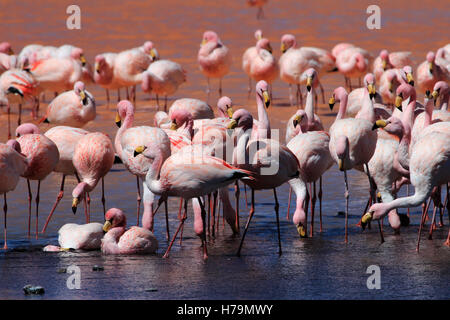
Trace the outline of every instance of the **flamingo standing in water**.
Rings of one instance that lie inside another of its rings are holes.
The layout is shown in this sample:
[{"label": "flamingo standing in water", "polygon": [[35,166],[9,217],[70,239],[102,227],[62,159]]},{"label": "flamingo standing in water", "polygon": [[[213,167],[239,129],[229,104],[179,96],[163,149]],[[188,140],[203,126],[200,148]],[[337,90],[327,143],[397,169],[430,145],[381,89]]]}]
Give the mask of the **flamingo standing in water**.
[{"label": "flamingo standing in water", "polygon": [[58,230],[58,240],[59,246],[49,245],[43,248],[43,252],[55,252],[66,251],[70,249],[77,250],[97,250],[101,248],[101,242],[104,235],[103,225],[99,223],[76,224],[72,223],[67,223]]},{"label": "flamingo standing in water", "polygon": [[262,19],[264,18],[264,14],[263,7],[268,1],[269,0],[247,0],[248,5],[253,7],[257,7],[258,8],[257,15],[257,20]]},{"label": "flamingo standing in water", "polygon": [[28,226],[28,236],[30,236],[31,210],[32,193],[31,192],[30,180],[37,180],[38,182],[36,199],[36,239],[38,236],[38,218],[39,212],[40,190],[41,180],[45,179],[55,168],[59,161],[59,152],[55,143],[47,137],[39,133],[39,129],[33,124],[29,123],[24,123],[16,129],[16,135],[21,148],[21,152],[25,155],[28,161],[27,169],[22,176],[27,179],[28,193],[28,200],[29,204],[28,209],[29,213]]},{"label": "flamingo standing in water", "polygon": [[352,91],[352,87],[351,78],[359,78],[360,84],[361,87],[361,77],[366,74],[369,70],[372,61],[372,57],[368,51],[364,49],[357,47],[352,46],[342,50],[337,54],[336,59],[336,66],[339,72],[343,74],[346,82],[346,86]]},{"label": "flamingo standing in water", "polygon": [[4,244],[3,249],[7,250],[7,200],[6,196],[7,192],[12,191],[15,189],[21,176],[23,176],[28,166],[28,162],[24,155],[21,152],[20,144],[15,140],[9,140],[6,144],[0,143],[0,178],[2,182],[0,186],[0,194],[4,194],[4,204],[3,208],[4,212]]},{"label": "flamingo standing in water", "polygon": [[158,248],[158,242],[156,238],[149,229],[134,226],[127,230],[125,229],[126,225],[126,216],[122,210],[115,208],[111,208],[106,213],[105,218],[105,222],[103,226],[103,231],[106,232],[101,242],[101,249],[103,254],[139,254],[154,253]]},{"label": "flamingo standing in water", "polygon": [[[77,173],[79,174],[81,182],[74,188],[72,194],[73,198],[72,205],[72,210],[75,214],[79,203],[82,199],[86,199],[85,194],[91,192],[96,186],[101,178],[102,182],[102,196],[101,200],[103,205],[104,214],[105,214],[104,177],[109,171],[113,165],[115,156],[113,146],[111,140],[106,134],[98,132],[89,133],[80,138],[74,149],[73,160],[73,165]],[[87,203],[86,223],[89,223],[90,217],[90,205]]]},{"label": "flamingo standing in water", "polygon": [[186,71],[178,63],[168,60],[159,60],[150,64],[144,75],[141,86],[142,90],[149,93],[154,92],[156,95],[158,110],[159,108],[159,95],[164,95],[165,98],[164,111],[167,111],[167,96],[175,93],[180,85],[186,82]]},{"label": "flamingo standing in water", "polygon": [[188,110],[194,120],[199,119],[210,119],[214,118],[214,112],[210,105],[201,100],[190,98],[181,98],[183,99],[178,99],[174,101],[169,109],[168,118],[170,118],[172,112],[179,109]]},{"label": "flamingo standing in water", "polygon": [[417,68],[417,83],[419,91],[423,93],[427,91],[432,91],[435,83],[439,81],[450,81],[450,73],[434,61],[436,57],[434,52],[431,51],[426,54],[426,61],[422,62]]},{"label": "flamingo standing in water", "polygon": [[[21,122],[22,104],[24,100],[34,101],[37,91],[37,82],[31,74],[25,71],[17,69],[13,69],[5,72],[0,76],[0,106],[6,105],[8,116],[8,139],[12,138],[11,137],[10,110],[10,105],[13,103],[18,103],[19,108],[18,125],[20,126]],[[34,117],[35,107],[33,104],[32,113]]]},{"label": "flamingo standing in water", "polygon": [[206,31],[203,35],[203,39],[198,54],[198,61],[200,69],[207,79],[207,93],[209,98],[210,87],[209,82],[209,78],[220,78],[219,87],[219,96],[222,96],[222,79],[229,71],[232,61],[232,56],[228,49],[222,42],[214,31]]},{"label": "flamingo standing in water", "polygon": [[345,213],[345,242],[348,243],[348,208],[349,194],[347,176],[346,171],[356,167],[364,165],[369,178],[372,191],[372,185],[370,176],[370,172],[367,165],[375,151],[377,140],[377,133],[371,129],[375,121],[375,113],[373,108],[373,104],[369,97],[369,93],[366,89],[365,99],[369,102],[364,104],[360,118],[347,118],[343,119],[346,111],[348,94],[342,86],[334,90],[333,95],[329,102],[331,110],[336,101],[340,101],[340,107],[334,123],[330,128],[330,153],[336,163],[338,164],[339,170],[344,172],[346,206]]},{"label": "flamingo standing in water", "polygon": [[[242,68],[247,75],[249,75],[250,69],[250,66],[251,62],[256,56],[257,55],[256,46],[252,46],[252,47],[247,48],[242,57]],[[263,39],[263,35],[262,30],[259,29],[255,31],[254,36],[257,42],[262,39]],[[248,93],[250,95],[252,88],[252,80],[250,76],[249,76],[249,80]]]},{"label": "flamingo standing in water", "polygon": [[[279,71],[278,64],[276,58],[272,54],[272,49],[269,40],[265,38],[261,38],[257,42],[254,55],[251,51],[246,57],[247,51],[244,55],[243,60],[243,68],[249,77],[249,88],[251,87],[251,79],[257,81],[264,80],[270,84],[277,78]],[[249,93],[250,95],[251,89],[249,89]],[[248,58],[248,61],[244,60]],[[253,48],[247,49],[249,50]]]},{"label": "flamingo standing in water", "polygon": [[109,90],[117,90],[117,101],[120,102],[120,84],[115,77],[114,74],[115,59],[118,53],[104,53],[96,56],[95,59],[95,66],[94,79],[95,83],[99,85],[105,89],[106,93],[107,104],[109,105],[110,99]]},{"label": "flamingo standing in water", "polygon": [[[75,175],[79,184],[81,181],[73,164],[73,159],[75,148],[79,140],[89,132],[83,129],[65,126],[56,126],[45,132],[45,136],[47,137],[55,143],[58,149],[60,156],[59,161],[54,170],[56,172],[62,173],[62,177],[61,186],[55,202],[51,210],[41,233],[45,233],[46,229],[57,206],[63,197],[64,193],[65,178],[69,175]],[[60,247],[66,248],[66,246],[60,242]]]},{"label": "flamingo standing in water", "polygon": [[[117,110],[116,123],[119,127],[114,142],[116,152],[124,164],[131,173],[136,176],[137,188],[137,224],[139,224],[139,217],[141,200],[140,191],[140,179],[144,180],[147,173],[151,165],[151,161],[144,157],[134,157],[134,149],[139,146],[154,143],[161,147],[164,160],[171,155],[171,144],[168,136],[162,129],[148,126],[141,126],[133,127],[134,117],[134,107],[132,103],[126,100],[122,100],[117,106]],[[145,229],[153,230],[153,208],[154,196],[143,181],[143,190],[144,210],[142,224]]]},{"label": "flamingo standing in water", "polygon": [[390,69],[397,68],[402,68],[408,65],[412,65],[412,61],[411,59],[412,53],[404,51],[402,52],[393,52],[389,53],[386,49],[382,50],[377,58],[375,58],[373,65],[373,72],[375,75],[377,81],[381,80],[380,79],[382,74],[386,71]]},{"label": "flamingo standing in water", "polygon": [[59,95],[48,105],[46,115],[43,121],[44,123],[48,123],[68,126],[77,127],[82,127],[90,121],[94,120],[96,116],[96,105],[95,100],[91,93],[85,90],[85,86],[83,82],[79,81],[75,83],[73,90],[64,92]]},{"label": "flamingo standing in water", "polygon": [[[146,146],[140,146],[135,149],[135,156],[142,154],[147,158],[153,160],[151,167],[146,176],[146,186],[154,193],[160,195],[162,200],[166,199],[170,196],[180,197],[185,199],[185,211],[177,231],[174,235],[164,257],[168,257],[170,249],[179,231],[183,225],[186,218],[187,199],[197,198],[200,204],[203,226],[203,230],[205,230],[205,217],[206,213],[200,197],[209,194],[218,189],[226,186],[232,183],[238,179],[249,178],[250,173],[246,171],[231,166],[222,160],[214,157],[202,155],[190,152],[179,152],[172,155],[164,161],[164,150],[158,145],[152,143]],[[207,258],[207,249],[205,232],[202,237],[204,260]]]}]

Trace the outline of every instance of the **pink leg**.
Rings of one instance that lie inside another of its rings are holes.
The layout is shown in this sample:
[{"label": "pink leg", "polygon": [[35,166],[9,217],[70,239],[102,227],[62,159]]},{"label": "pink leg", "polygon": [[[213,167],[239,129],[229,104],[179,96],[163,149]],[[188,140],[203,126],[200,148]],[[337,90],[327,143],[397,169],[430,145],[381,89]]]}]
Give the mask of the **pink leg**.
[{"label": "pink leg", "polygon": [[7,204],[6,193],[4,193],[4,208],[3,206],[4,214],[4,245],[3,249],[5,250],[8,249],[7,244]]},{"label": "pink leg", "polygon": [[203,252],[203,258],[205,261],[208,257],[207,248],[206,229],[206,223],[205,219],[206,217],[206,213],[204,205],[200,197],[196,198],[198,199],[201,209],[201,215],[203,227],[203,230],[201,238],[202,238]]},{"label": "pink leg", "polygon": [[177,236],[181,229],[184,224],[185,219],[186,221],[187,215],[187,201],[185,200],[184,210],[184,214],[176,231],[169,245],[169,246],[164,255],[163,258],[168,258],[169,256],[170,251]]},{"label": "pink leg", "polygon": [[11,132],[10,117],[10,105],[8,102],[7,106],[7,110],[8,126],[8,140],[11,139]]},{"label": "pink leg", "polygon": [[237,255],[239,258],[240,254],[246,234],[248,230],[249,225],[254,214],[254,190],[252,187],[251,192],[251,206],[247,223],[246,224],[242,238],[237,252]]},{"label": "pink leg", "polygon": [[431,199],[430,197],[429,199],[425,206],[424,206],[421,218],[421,221],[418,234],[418,238],[417,242],[416,251],[419,252],[419,248],[420,244],[421,233],[423,226],[424,225],[428,210]]},{"label": "pink leg", "polygon": [[235,223],[235,228],[238,232],[239,230],[239,207],[240,193],[240,189],[238,180],[236,180],[235,185],[235,202],[236,206],[235,210],[236,214]]},{"label": "pink leg", "polygon": [[39,210],[40,192],[40,186],[41,180],[38,180],[38,186],[36,200],[35,198],[36,204],[36,219],[35,232],[35,236],[37,240],[38,238],[38,216]]},{"label": "pink leg", "polygon": [[168,241],[170,238],[169,224],[168,209],[168,205],[167,198],[164,202],[165,207],[165,211],[166,227],[166,237]]},{"label": "pink leg", "polygon": [[54,212],[57,206],[63,197],[64,193],[64,189],[65,177],[66,175],[63,174],[60,190],[60,191],[54,204],[49,215],[41,232],[41,233],[45,233],[47,227]]},{"label": "pink leg", "polygon": [[30,228],[31,230],[30,224],[31,226],[31,206],[32,196],[30,182],[27,178],[28,196],[28,214],[29,212],[28,219],[28,237],[30,237],[31,233]]},{"label": "pink leg", "polygon": [[105,218],[106,214],[106,202],[104,192],[104,177],[102,177],[102,196],[101,201],[103,206],[104,216]]},{"label": "pink leg", "polygon": [[290,211],[291,199],[292,193],[292,189],[290,186],[289,190],[288,203],[286,218],[288,221],[289,219]]},{"label": "pink leg", "polygon": [[275,210],[276,216],[277,228],[278,242],[279,250],[278,252],[280,256],[282,254],[281,241],[281,236],[279,220],[279,204],[276,192],[276,191],[275,187],[273,190],[274,194],[275,204]]},{"label": "pink leg", "polygon": [[319,191],[318,195],[319,201],[319,207],[320,225],[320,232],[322,232],[322,199],[322,177],[320,177],[319,182]]}]

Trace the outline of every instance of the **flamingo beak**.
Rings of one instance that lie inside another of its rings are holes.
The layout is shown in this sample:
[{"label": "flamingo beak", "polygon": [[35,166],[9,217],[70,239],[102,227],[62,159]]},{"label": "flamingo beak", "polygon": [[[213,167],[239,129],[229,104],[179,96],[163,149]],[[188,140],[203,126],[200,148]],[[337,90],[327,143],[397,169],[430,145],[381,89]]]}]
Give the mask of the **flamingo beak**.
[{"label": "flamingo beak", "polygon": [[270,105],[270,97],[268,92],[267,91],[263,91],[263,95],[265,106],[267,109]]},{"label": "flamingo beak", "polygon": [[112,225],[110,220],[109,220],[105,221],[105,222],[103,226],[103,230],[105,233],[109,231],[111,229]]},{"label": "flamingo beak", "polygon": [[333,110],[333,108],[335,104],[336,100],[335,102],[335,98],[334,96],[329,99],[329,104],[330,110]]},{"label": "flamingo beak", "polygon": [[382,67],[384,71],[386,71],[387,65],[387,61],[386,60],[382,60]]},{"label": "flamingo beak", "polygon": [[144,152],[146,148],[145,146],[138,146],[134,151],[134,157],[135,157],[140,154]]},{"label": "flamingo beak", "polygon": [[156,53],[155,49],[152,48],[150,51],[150,55],[153,61],[154,61],[156,57]]},{"label": "flamingo beak", "polygon": [[230,119],[232,118],[233,114],[233,110],[231,107],[226,110],[228,111],[226,111]]},{"label": "flamingo beak", "polygon": [[82,66],[85,66],[87,61],[85,57],[83,56],[85,55],[81,55],[80,58],[80,60],[82,64]]},{"label": "flamingo beak", "polygon": [[381,119],[379,120],[377,120],[374,124],[372,128],[372,130],[375,130],[379,128],[383,128],[386,127],[389,123],[388,121]]},{"label": "flamingo beak", "polygon": [[237,122],[235,119],[231,119],[231,120],[228,125],[227,128],[228,129],[232,129],[236,128],[238,123]]},{"label": "flamingo beak", "polygon": [[403,100],[402,95],[401,97],[400,95],[396,97],[395,102],[395,106],[398,110],[402,111],[402,102]]},{"label": "flamingo beak", "polygon": [[285,44],[283,43],[282,42],[280,49],[282,53],[285,53],[287,49]]},{"label": "flamingo beak", "polygon": [[77,210],[77,206],[79,203],[79,198],[75,197],[74,196],[72,203],[72,212],[75,214]]},{"label": "flamingo beak", "polygon": [[432,75],[433,71],[433,62],[430,62],[429,65],[429,71]]},{"label": "flamingo beak", "polygon": [[306,85],[308,92],[312,91],[311,90],[312,84],[312,79],[309,75],[307,78]]},{"label": "flamingo beak", "polygon": [[301,224],[298,224],[297,227],[297,231],[301,238],[306,238],[306,231],[305,227]]},{"label": "flamingo beak", "polygon": [[361,226],[363,229],[364,230],[366,226],[372,219],[372,213],[368,212],[361,218]]},{"label": "flamingo beak", "polygon": [[177,131],[178,127],[175,121],[176,120],[172,121],[170,129],[175,131],[176,129]]},{"label": "flamingo beak", "polygon": [[205,40],[204,38],[201,43],[201,46],[205,45],[207,42],[206,38]]},{"label": "flamingo beak", "polygon": [[431,93],[431,97],[432,97],[434,101],[434,105],[436,105],[436,101],[439,95],[439,92],[436,90],[435,90]]},{"label": "flamingo beak", "polygon": [[297,115],[293,120],[294,129],[299,123],[300,123],[303,117],[302,115]]},{"label": "flamingo beak", "polygon": [[80,92],[80,96],[82,100],[85,100],[86,99],[86,95],[84,91],[82,89]]},{"label": "flamingo beak", "polygon": [[407,76],[407,80],[408,84],[411,84],[409,85],[414,86],[414,79],[411,73],[408,73]]},{"label": "flamingo beak", "polygon": [[368,84],[367,88],[371,99],[375,97],[376,91],[375,86],[372,84]]},{"label": "flamingo beak", "polygon": [[338,167],[340,171],[343,171],[344,169],[344,160],[342,159],[338,159]]},{"label": "flamingo beak", "polygon": [[121,125],[121,119],[119,114],[117,111],[115,119],[116,126],[117,125],[120,129]]}]

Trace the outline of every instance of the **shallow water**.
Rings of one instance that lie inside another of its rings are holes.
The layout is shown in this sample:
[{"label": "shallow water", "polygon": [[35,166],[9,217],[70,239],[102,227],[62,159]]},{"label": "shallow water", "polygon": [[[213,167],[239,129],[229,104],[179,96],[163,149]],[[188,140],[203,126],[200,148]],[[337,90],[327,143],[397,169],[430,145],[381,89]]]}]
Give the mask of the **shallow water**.
[{"label": "shallow water", "polygon": [[[27,239],[27,205],[26,182],[22,180],[14,192],[8,194],[8,252],[0,251],[0,298],[24,298],[22,287],[28,283],[44,286],[46,295],[36,298],[88,299],[174,299],[319,299],[373,299],[450,299],[450,250],[442,245],[447,234],[449,222],[445,216],[446,226],[435,231],[432,242],[423,236],[420,253],[415,252],[419,215],[418,207],[410,212],[412,223],[398,236],[384,223],[385,241],[381,246],[376,224],[363,233],[356,225],[368,198],[368,179],[359,172],[350,172],[350,244],[344,245],[344,218],[337,213],[344,210],[344,189],[342,173],[334,167],[324,175],[324,230],[319,234],[317,218],[314,238],[299,240],[294,224],[285,219],[287,204],[288,186],[278,188],[283,254],[278,256],[273,194],[270,190],[256,192],[256,211],[240,258],[235,256],[239,242],[226,225],[209,244],[209,260],[203,263],[200,241],[193,232],[191,212],[184,228],[183,245],[175,244],[169,259],[161,258],[168,244],[165,238],[165,225],[162,211],[157,214],[155,233],[160,243],[158,255],[106,257],[97,252],[44,253],[40,250],[45,244],[57,244],[57,229],[66,222],[84,223],[82,209],[75,217],[71,212],[71,192],[76,180],[66,178],[66,192],[45,234]],[[382,16],[382,30],[367,30],[365,24],[368,1],[316,1],[307,3],[296,1],[270,1],[265,8],[266,20],[255,20],[256,11],[241,1],[227,2],[226,6],[217,1],[127,1],[126,6],[120,1],[77,1],[82,11],[82,30],[67,31],[65,10],[70,1],[7,1],[2,1],[0,40],[9,40],[17,52],[26,44],[38,42],[53,45],[71,43],[84,48],[88,60],[92,63],[95,55],[102,52],[117,51],[140,45],[146,40],[153,40],[161,56],[181,63],[188,73],[188,80],[171,100],[187,96],[206,100],[206,81],[198,70],[196,58],[203,30],[210,29],[216,30],[235,56],[230,74],[223,81],[224,94],[229,95],[236,106],[245,106],[256,116],[256,106],[253,95],[247,100],[247,79],[240,67],[242,52],[254,43],[253,34],[256,28],[261,28],[279,57],[279,39],[283,33],[294,33],[300,45],[323,47],[330,50],[338,42],[347,41],[368,49],[375,55],[383,48],[391,50],[412,50],[416,65],[423,61],[426,53],[449,42],[442,30],[448,30],[448,15],[450,4],[439,1],[380,1]],[[135,178],[116,165],[113,171],[105,177],[107,206],[121,208],[128,213],[128,225],[136,224]],[[278,80],[273,84],[274,100],[269,112],[272,128],[280,128],[282,138],[287,120],[296,110],[289,106],[287,85]],[[117,129],[114,123],[114,104],[106,108],[104,91],[90,84],[89,89],[96,97],[98,115],[96,121],[87,125],[86,129],[106,132],[113,138]],[[61,176],[52,173],[41,185],[39,227],[40,231],[59,189]],[[136,124],[152,125],[157,103],[138,91]],[[57,273],[58,269],[74,264],[80,266],[82,273],[81,290],[69,290],[66,286],[67,274]],[[381,269],[381,290],[368,290],[366,268],[377,264]],[[103,221],[99,187],[91,195],[92,221]],[[332,74],[323,79],[326,98],[335,86],[343,85],[342,75]],[[319,98],[318,114],[328,128],[335,116]],[[171,200],[169,209],[171,232],[176,231],[178,200]],[[0,114],[0,140],[6,140],[6,115],[3,110]],[[241,191],[241,229],[247,218],[247,212]],[[213,88],[209,102],[213,105],[217,99],[217,81],[212,81]],[[104,265],[105,271],[93,272],[92,265]],[[32,232],[35,223],[33,202]],[[31,119],[27,108],[25,122]],[[32,182],[34,198],[37,183]],[[13,114],[12,122],[15,129],[16,118]]]}]

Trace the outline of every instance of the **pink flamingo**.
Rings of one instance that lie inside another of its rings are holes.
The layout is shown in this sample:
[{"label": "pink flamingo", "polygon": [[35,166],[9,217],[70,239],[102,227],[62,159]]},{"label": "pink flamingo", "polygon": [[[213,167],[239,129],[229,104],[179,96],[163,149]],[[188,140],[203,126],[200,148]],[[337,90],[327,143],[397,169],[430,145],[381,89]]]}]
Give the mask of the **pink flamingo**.
[{"label": "pink flamingo", "polygon": [[96,56],[95,59],[95,68],[94,79],[95,83],[99,85],[106,90],[106,95],[107,103],[109,106],[110,100],[109,90],[117,90],[118,94],[117,97],[119,103],[120,99],[120,88],[121,86],[114,74],[115,58],[116,60],[117,53],[104,53]]},{"label": "pink flamingo", "polygon": [[4,212],[4,244],[3,249],[7,250],[7,200],[6,196],[7,192],[15,190],[21,175],[22,177],[28,167],[28,161],[21,152],[20,144],[14,140],[9,140],[6,144],[0,143],[0,178],[2,182],[0,186],[0,194],[4,194],[4,204],[3,208]]},{"label": "pink flamingo", "polygon": [[178,99],[174,101],[169,109],[168,117],[170,118],[172,112],[179,109],[183,109],[189,111],[191,115],[194,120],[199,119],[214,119],[214,112],[210,105],[201,100],[189,98],[181,98],[183,99]]},{"label": "pink flamingo", "polygon": [[[319,74],[323,75],[335,68],[335,59],[329,52],[323,49],[312,47],[304,47],[298,48],[296,41],[295,36],[290,34],[284,34],[281,39],[281,47],[282,55],[279,60],[280,78],[289,84],[289,94],[291,105],[293,105],[292,84],[297,85],[297,106],[300,98],[300,104],[303,105],[300,85],[303,84],[306,79],[301,79],[303,72],[309,68],[314,68]],[[319,81],[319,84],[323,96],[323,89]]]},{"label": "pink flamingo", "polygon": [[[297,198],[297,203],[296,210],[293,217],[293,221],[297,228],[298,233],[302,237],[306,237],[307,233],[307,216],[304,209],[304,203],[305,201],[307,211],[309,199],[311,199],[311,225],[310,236],[313,237],[314,221],[314,214],[316,199],[316,180],[320,181],[319,199],[320,203],[320,231],[322,231],[322,175],[332,166],[333,162],[329,148],[330,137],[328,133],[324,131],[312,131],[304,132],[301,128],[301,122],[305,120],[307,126],[308,121],[308,115],[297,115],[294,119],[294,126],[299,128],[299,134],[292,138],[286,146],[294,153],[298,160],[300,173],[298,177],[289,181],[289,184],[296,194]],[[306,184],[310,182],[310,189],[309,194]],[[310,91],[306,100],[312,99]]]},{"label": "pink flamingo", "polygon": [[106,233],[101,242],[101,249],[104,254],[143,254],[154,253],[158,248],[158,242],[156,238],[149,229],[134,226],[127,230],[125,229],[126,225],[126,216],[122,210],[115,208],[111,208],[106,213],[104,226],[103,224],[103,229]]},{"label": "pink flamingo", "polygon": [[302,109],[298,109],[295,114],[291,116],[291,117],[288,121],[286,127],[286,132],[285,141],[286,145],[288,144],[290,140],[302,132],[306,132],[308,130],[308,126],[306,112]]},{"label": "pink flamingo", "polygon": [[336,58],[340,53],[348,48],[355,47],[355,45],[348,43],[337,43],[339,44],[335,45],[331,51],[332,56],[333,56],[335,60]]},{"label": "pink flamingo", "polygon": [[[185,211],[177,231],[174,235],[171,243],[168,248],[164,257],[168,256],[170,249],[176,237],[186,218],[187,199],[197,198],[200,204],[203,226],[203,230],[205,230],[205,209],[200,197],[209,194],[218,189],[226,186],[238,179],[249,178],[249,172],[231,166],[222,160],[214,157],[196,154],[191,152],[179,152],[172,155],[164,161],[163,150],[156,144],[148,145],[135,148],[135,155],[143,154],[147,158],[153,160],[152,165],[146,176],[146,184],[153,193],[160,195],[163,200],[170,196],[180,197],[185,199]],[[207,259],[207,249],[205,232],[203,232],[202,240],[203,246],[204,259]]]},{"label": "pink flamingo", "polygon": [[9,55],[13,55],[14,53],[14,52],[10,43],[8,42],[1,42],[0,45],[0,53],[4,53]]},{"label": "pink flamingo", "polygon": [[330,129],[330,153],[336,163],[338,163],[339,170],[344,172],[346,206],[345,213],[345,242],[348,243],[348,212],[349,192],[347,178],[347,170],[364,165],[368,176],[371,187],[371,194],[373,194],[373,189],[371,181],[370,172],[367,165],[375,151],[377,140],[377,133],[371,129],[375,121],[375,113],[373,108],[373,104],[369,97],[369,93],[367,89],[365,95],[369,103],[365,103],[362,109],[361,118],[347,118],[343,119],[346,111],[348,94],[343,87],[338,87],[334,92],[332,97],[329,102],[331,110],[336,101],[340,101],[340,107],[336,119]]},{"label": "pink flamingo", "polygon": [[1,74],[6,71],[17,67],[17,57],[14,55],[9,55],[4,53],[0,53],[0,74]]},{"label": "pink flamingo", "polygon": [[[103,205],[104,214],[105,214],[104,177],[109,171],[113,165],[115,156],[113,146],[111,140],[106,134],[98,132],[89,133],[80,138],[74,149],[73,158],[73,165],[77,173],[79,174],[81,182],[74,188],[72,194],[73,198],[72,205],[72,210],[75,214],[80,201],[84,199],[86,204],[86,199],[85,194],[91,192],[96,186],[101,178],[102,182],[102,196],[101,200]],[[89,223],[90,217],[90,206],[88,201],[87,206],[86,223]]]},{"label": "pink flamingo", "polygon": [[[41,233],[45,233],[46,229],[57,206],[63,197],[64,191],[65,179],[67,175],[75,175],[79,184],[81,181],[73,164],[73,158],[75,147],[80,139],[90,132],[82,129],[65,126],[56,126],[45,132],[45,136],[47,137],[55,143],[58,149],[60,155],[58,163],[53,171],[62,173],[62,179],[59,193],[46,221]],[[60,247],[66,248],[66,246],[60,243]]]},{"label": "pink flamingo", "polygon": [[445,70],[447,70],[447,73],[450,73],[450,44],[447,44],[447,45],[437,50],[436,53],[435,63],[442,67]]},{"label": "pink flamingo", "polygon": [[40,190],[41,180],[45,179],[55,168],[59,160],[59,152],[55,143],[47,137],[39,133],[39,129],[33,124],[29,123],[25,123],[18,127],[16,131],[17,140],[20,145],[22,154],[24,154],[27,159],[28,163],[27,169],[22,176],[27,179],[28,193],[28,209],[29,213],[28,226],[28,236],[30,236],[31,210],[32,193],[31,192],[30,180],[37,180],[38,182],[36,200],[36,239],[38,236],[38,218],[39,212]]},{"label": "pink flamingo", "polygon": [[[314,106],[312,88],[318,86],[318,75],[316,70],[312,68],[308,68],[304,73],[305,78],[306,76],[307,98],[305,108],[306,116],[307,114],[307,119],[308,131],[323,131],[324,128],[320,119],[314,112]],[[317,95],[316,100],[317,102]]]},{"label": "pink flamingo", "polygon": [[[256,46],[252,46],[252,47],[247,48],[242,57],[242,68],[247,75],[249,75],[251,62],[256,56],[257,55]],[[255,31],[254,36],[257,42],[262,39],[263,39],[263,35],[262,30],[259,29]],[[250,95],[252,88],[252,81],[250,76],[249,77],[249,81],[248,92]]]},{"label": "pink flamingo", "polygon": [[151,63],[144,75],[141,86],[142,90],[149,93],[154,92],[156,95],[158,110],[159,108],[159,95],[164,95],[165,97],[164,111],[167,111],[167,96],[174,94],[180,85],[186,82],[186,72],[178,63],[168,60],[158,60],[158,61]]},{"label": "pink flamingo", "polygon": [[[269,40],[265,38],[260,38],[262,39],[258,40],[255,49],[255,54],[249,53],[252,55],[246,58],[250,61],[245,61],[244,58],[246,59],[245,53],[243,59],[243,68],[249,77],[249,88],[251,88],[251,79],[257,81],[264,80],[270,84],[277,78],[279,71],[278,62],[272,54],[272,49]],[[249,90],[250,95],[251,90]]]},{"label": "pink flamingo", "polygon": [[47,123],[77,127],[82,127],[90,121],[94,120],[96,116],[96,105],[95,100],[92,94],[86,90],[83,82],[77,81],[74,85],[73,90],[64,92],[57,96],[48,106],[46,115],[43,119],[43,123]]},{"label": "pink flamingo", "polygon": [[[134,106],[130,101],[124,100],[118,103],[117,108],[116,124],[119,126],[114,143],[116,152],[121,159],[125,166],[132,174],[136,176],[137,188],[137,224],[139,224],[139,217],[141,200],[140,183],[140,179],[144,181],[146,175],[151,165],[151,161],[144,157],[134,157],[134,149],[139,146],[154,143],[160,146],[164,159],[170,156],[171,152],[171,143],[166,133],[162,129],[146,126],[141,126],[133,127],[134,117]],[[142,223],[143,227],[153,231],[153,210],[154,196],[143,182],[143,193],[144,211]]]},{"label": "pink flamingo", "polygon": [[425,93],[427,90],[431,92],[435,83],[439,81],[450,81],[450,75],[440,65],[435,63],[435,59],[436,57],[434,52],[431,51],[426,54],[426,60],[418,66],[417,71],[417,80],[418,88],[420,92]]},{"label": "pink flamingo", "polygon": [[380,53],[378,57],[374,60],[373,67],[373,71],[375,75],[377,81],[379,81],[382,74],[386,71],[390,69],[397,68],[402,68],[408,65],[412,65],[412,61],[411,59],[412,53],[404,51],[405,52],[393,52],[389,53],[388,51],[384,49]]},{"label": "pink flamingo", "polygon": [[359,78],[360,84],[361,87],[361,77],[366,74],[369,70],[372,61],[372,57],[369,52],[361,48],[357,47],[349,47],[341,51],[340,51],[336,57],[336,66],[339,72],[343,74],[346,82],[346,86],[351,90],[352,90],[351,78]]},{"label": "pink flamingo", "polygon": [[257,15],[257,19],[264,19],[264,15],[263,6],[269,1],[267,0],[247,0],[248,5],[253,7],[257,7],[258,8]]},{"label": "pink flamingo", "polygon": [[49,245],[43,248],[43,252],[54,252],[67,251],[71,249],[76,250],[96,250],[100,249],[103,236],[104,236],[103,225],[99,223],[76,224],[72,223],[67,223],[58,230],[58,238],[59,246]]},{"label": "pink flamingo", "polygon": [[203,38],[198,54],[198,61],[200,69],[207,79],[207,92],[209,97],[210,88],[209,81],[210,78],[220,78],[219,87],[219,96],[222,96],[222,79],[229,71],[232,61],[232,56],[228,49],[222,42],[214,31],[204,31]]},{"label": "pink flamingo", "polygon": [[[22,124],[21,123],[22,103],[25,101],[34,101],[37,91],[37,82],[28,72],[17,69],[13,69],[5,72],[0,76],[0,106],[6,104],[8,116],[8,139],[12,138],[11,137],[10,110],[10,104],[14,103],[18,103],[19,114],[18,119],[18,125]],[[32,113],[34,114],[34,104]]]}]

